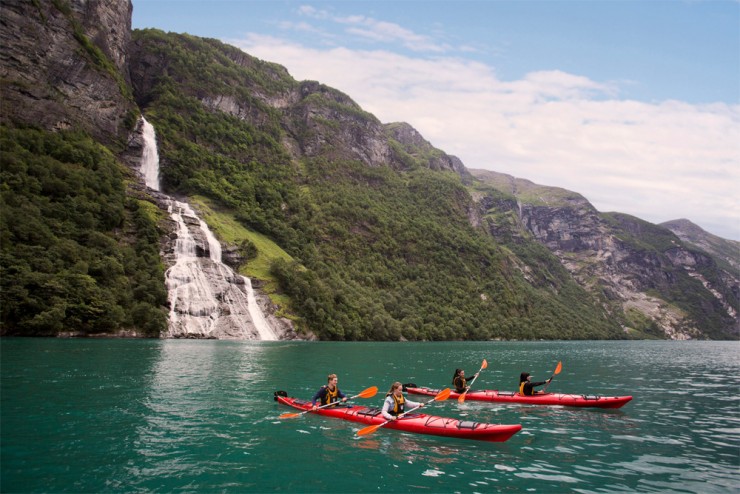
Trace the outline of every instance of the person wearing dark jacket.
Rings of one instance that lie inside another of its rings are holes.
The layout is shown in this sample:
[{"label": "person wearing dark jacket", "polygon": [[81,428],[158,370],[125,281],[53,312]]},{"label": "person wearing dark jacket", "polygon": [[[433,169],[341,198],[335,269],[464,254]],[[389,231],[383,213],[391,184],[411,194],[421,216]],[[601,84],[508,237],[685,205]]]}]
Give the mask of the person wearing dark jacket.
[{"label": "person wearing dark jacket", "polygon": [[347,398],[339,389],[337,385],[338,381],[336,374],[331,374],[327,376],[328,383],[320,388],[312,398],[312,405],[314,409],[317,408],[317,403],[320,399],[320,405],[327,405],[341,399],[342,402],[346,402]]},{"label": "person wearing dark jacket", "polygon": [[456,369],[453,377],[452,384],[454,385],[456,393],[463,393],[466,391],[468,384],[467,385],[468,380],[472,380],[478,375],[477,373],[470,377],[470,379],[466,378],[464,370],[460,369]]},{"label": "person wearing dark jacket", "polygon": [[540,386],[549,383],[551,379],[541,382],[531,382],[531,377],[530,373],[526,372],[522,372],[520,376],[519,390],[519,394],[525,396],[531,396],[535,394],[543,393],[543,391],[536,391],[533,389],[537,386]]}]

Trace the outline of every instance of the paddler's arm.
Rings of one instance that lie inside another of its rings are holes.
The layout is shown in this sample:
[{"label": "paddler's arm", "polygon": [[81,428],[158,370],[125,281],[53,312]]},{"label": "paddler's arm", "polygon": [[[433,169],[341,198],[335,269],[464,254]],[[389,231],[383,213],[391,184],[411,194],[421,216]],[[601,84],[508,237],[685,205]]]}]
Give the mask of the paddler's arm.
[{"label": "paddler's arm", "polygon": [[338,397],[340,398],[342,402],[346,402],[348,398],[347,398],[345,394],[344,395],[338,387],[337,389],[338,393]]},{"label": "paddler's arm", "polygon": [[320,400],[323,401],[323,398],[325,394],[325,387],[322,386],[316,393],[313,397],[312,400],[312,407],[315,408],[317,407],[316,402]]},{"label": "paddler's arm", "polygon": [[409,410],[413,408],[421,407],[425,405],[427,403],[421,402],[416,402],[406,399],[406,409]]}]

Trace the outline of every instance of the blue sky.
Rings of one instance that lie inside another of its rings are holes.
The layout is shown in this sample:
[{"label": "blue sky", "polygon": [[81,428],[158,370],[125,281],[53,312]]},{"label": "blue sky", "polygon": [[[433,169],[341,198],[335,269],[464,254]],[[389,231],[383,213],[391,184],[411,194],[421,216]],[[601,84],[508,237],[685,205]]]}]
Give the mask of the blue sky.
[{"label": "blue sky", "polygon": [[133,0],[133,27],[157,29],[219,39],[240,48],[253,56],[284,65],[296,80],[312,79],[342,90],[383,122],[405,121],[413,125],[432,145],[461,158],[468,168],[485,168],[582,193],[598,210],[628,213],[655,223],[685,217],[712,233],[740,241],[740,2],[732,0],[596,0],[320,1],[264,0]]}]

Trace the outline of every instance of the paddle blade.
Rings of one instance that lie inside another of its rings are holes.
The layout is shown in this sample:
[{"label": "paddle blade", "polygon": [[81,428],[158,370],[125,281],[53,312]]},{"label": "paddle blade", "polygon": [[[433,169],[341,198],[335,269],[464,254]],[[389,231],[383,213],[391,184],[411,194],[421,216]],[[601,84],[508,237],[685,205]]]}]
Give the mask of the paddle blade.
[{"label": "paddle blade", "polygon": [[382,424],[377,424],[379,425],[374,425],[366,427],[358,431],[357,434],[359,436],[363,436],[368,435],[374,433],[377,429],[381,427]]},{"label": "paddle blade", "polygon": [[481,369],[482,371],[482,369],[486,369],[488,365],[486,360],[484,359],[482,362]]},{"label": "paddle blade", "polygon": [[293,418],[297,417],[301,415],[301,413],[284,413],[279,416],[280,419]]},{"label": "paddle blade", "polygon": [[465,392],[461,394],[458,398],[458,402],[462,404],[465,400],[465,396],[467,392],[467,389]]},{"label": "paddle blade", "polygon": [[368,388],[363,391],[360,394],[356,395],[361,398],[369,398],[373,397],[377,394],[378,390],[377,386],[373,386],[373,387]]},{"label": "paddle blade", "polygon": [[562,368],[562,363],[563,362],[559,361],[554,372],[554,375],[558,375],[561,372]]},{"label": "paddle blade", "polygon": [[449,397],[451,393],[451,389],[449,388],[445,388],[445,389],[441,391],[436,395],[432,401],[443,401],[449,398]]}]

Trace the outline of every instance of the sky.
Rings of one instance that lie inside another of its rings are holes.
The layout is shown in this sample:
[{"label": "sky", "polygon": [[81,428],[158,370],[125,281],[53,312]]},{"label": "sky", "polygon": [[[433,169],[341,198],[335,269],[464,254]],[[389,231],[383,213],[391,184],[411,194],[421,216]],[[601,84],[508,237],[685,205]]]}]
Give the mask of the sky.
[{"label": "sky", "polygon": [[487,169],[580,193],[601,212],[624,212],[655,224],[684,217],[719,237],[740,241],[740,0],[314,0],[133,0],[133,29],[153,28],[221,40],[263,60],[283,65],[296,80],[314,80],[342,91],[384,123],[407,122],[436,148],[460,158],[467,168]]}]

